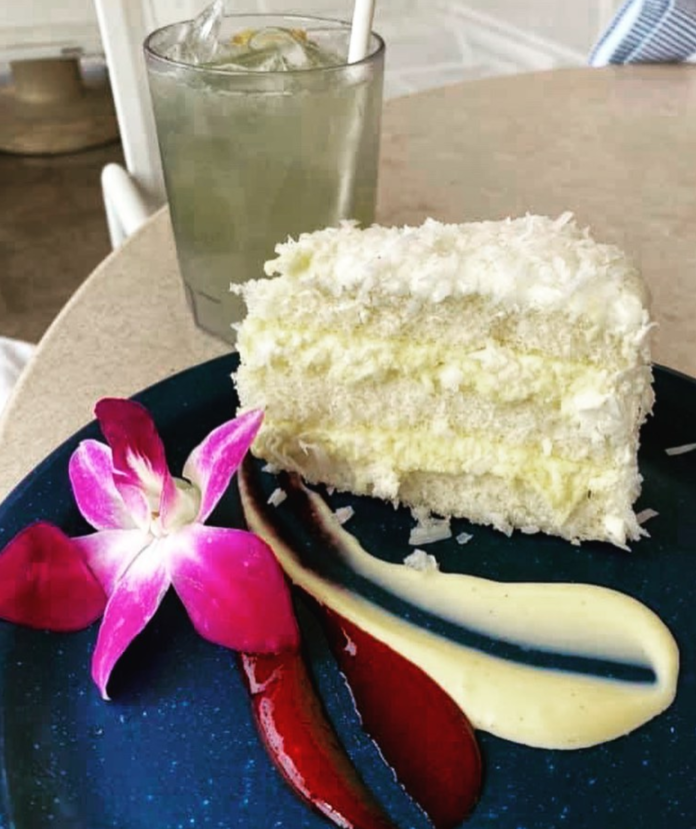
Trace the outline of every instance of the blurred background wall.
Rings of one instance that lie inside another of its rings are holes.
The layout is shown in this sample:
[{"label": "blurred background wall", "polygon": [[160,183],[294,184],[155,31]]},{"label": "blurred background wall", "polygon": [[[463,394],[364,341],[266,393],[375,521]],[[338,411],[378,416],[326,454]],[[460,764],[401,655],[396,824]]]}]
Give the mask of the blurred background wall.
[{"label": "blurred background wall", "polygon": [[[621,0],[377,0],[376,28],[388,38],[390,47],[388,91],[395,94],[469,77],[478,70],[480,74],[535,70],[582,63],[598,35],[621,4]],[[58,50],[80,48],[88,52],[98,49],[99,35],[91,0],[27,0],[23,2],[0,0],[0,63],[23,54],[28,56],[51,47]],[[229,0],[229,11],[299,11],[348,18],[351,12],[351,0]],[[132,0],[143,3],[153,26],[193,16],[206,0]]]}]

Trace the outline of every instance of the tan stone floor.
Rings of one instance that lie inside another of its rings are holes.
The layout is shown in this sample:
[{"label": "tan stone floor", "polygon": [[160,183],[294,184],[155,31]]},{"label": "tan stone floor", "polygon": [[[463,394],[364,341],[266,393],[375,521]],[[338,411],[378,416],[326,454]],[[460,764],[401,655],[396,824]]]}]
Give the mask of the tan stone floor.
[{"label": "tan stone floor", "polygon": [[100,171],[110,161],[123,162],[120,143],[113,144],[68,155],[50,157],[22,156],[0,153],[0,335],[37,342],[66,301],[110,250],[100,186]]}]

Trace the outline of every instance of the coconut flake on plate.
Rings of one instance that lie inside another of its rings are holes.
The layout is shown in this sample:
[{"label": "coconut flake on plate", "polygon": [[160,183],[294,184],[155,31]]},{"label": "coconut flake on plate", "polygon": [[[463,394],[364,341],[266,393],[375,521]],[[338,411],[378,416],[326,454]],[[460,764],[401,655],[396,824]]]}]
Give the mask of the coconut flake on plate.
[{"label": "coconut flake on plate", "polygon": [[439,571],[439,563],[435,557],[421,549],[416,549],[402,560],[404,565],[421,572],[428,572]]},{"label": "coconut flake on plate", "polygon": [[682,445],[668,448],[665,449],[665,453],[670,456],[675,456],[687,453],[696,450],[696,443],[690,443]]},{"label": "coconut flake on plate", "polygon": [[276,507],[285,501],[287,497],[287,493],[281,488],[276,488],[271,494],[267,500],[267,504]]},{"label": "coconut flake on plate", "polygon": [[460,545],[466,544],[473,539],[473,535],[465,532],[460,532],[455,538],[456,542]]},{"label": "coconut flake on plate", "polygon": [[643,524],[652,518],[656,517],[660,514],[657,511],[651,508],[647,508],[636,514],[636,519],[638,524]]},{"label": "coconut flake on plate", "polygon": [[346,506],[338,508],[333,512],[339,524],[343,525],[348,521],[354,516],[355,512],[354,508],[351,506]]}]

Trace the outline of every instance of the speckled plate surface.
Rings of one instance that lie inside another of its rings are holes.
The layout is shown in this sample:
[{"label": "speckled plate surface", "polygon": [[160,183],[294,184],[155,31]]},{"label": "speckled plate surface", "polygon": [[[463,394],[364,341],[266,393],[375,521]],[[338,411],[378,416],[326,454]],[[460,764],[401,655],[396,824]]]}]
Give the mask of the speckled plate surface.
[{"label": "speckled plate surface", "polygon": [[[265,756],[251,719],[248,700],[231,654],[198,638],[174,595],[168,596],[155,619],[118,665],[111,686],[114,702],[103,703],[89,677],[89,662],[97,627],[67,635],[34,632],[0,622],[0,828],[63,829],[214,827],[222,829],[316,829],[330,825],[293,797]],[[430,547],[445,568],[505,580],[590,581],[622,590],[651,606],[669,624],[681,648],[682,668],[676,702],[666,713],[627,737],[595,748],[572,752],[527,749],[481,733],[480,737],[487,776],[482,801],[467,826],[503,829],[651,829],[658,826],[683,829],[696,827],[696,798],[692,792],[696,771],[696,584],[696,453],[667,457],[664,448],[696,441],[696,381],[659,368],[656,373],[657,411],[644,430],[640,465],[646,480],[639,508],[650,507],[660,512],[648,525],[652,538],[641,541],[630,555],[596,543],[576,548],[556,539],[515,535],[510,538],[460,521],[453,529],[471,531],[475,538],[464,548],[449,540]],[[224,357],[197,367],[154,386],[137,397],[151,410],[163,437],[172,469],[177,471],[191,448],[213,427],[231,416],[237,403],[229,377],[235,357]],[[425,829],[429,824],[396,785],[371,742],[362,733],[345,688],[311,615],[300,605],[301,621],[320,692],[354,760],[402,828]],[[38,518],[51,520],[71,534],[89,531],[74,507],[67,476],[67,460],[79,440],[100,435],[91,423],[44,461],[0,506],[0,548],[20,529]],[[351,503],[357,511],[349,526],[367,549],[389,560],[402,560],[410,522],[409,514],[371,500],[335,495],[335,506]],[[240,525],[243,521],[235,486],[231,488],[208,523]],[[260,485],[273,491],[274,479],[259,472]]]}]

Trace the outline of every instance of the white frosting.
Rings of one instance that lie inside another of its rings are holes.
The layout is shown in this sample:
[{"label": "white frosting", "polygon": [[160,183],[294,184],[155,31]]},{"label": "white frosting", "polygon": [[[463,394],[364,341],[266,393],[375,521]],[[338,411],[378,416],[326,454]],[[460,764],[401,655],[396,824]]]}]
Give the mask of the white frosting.
[{"label": "white frosting", "polygon": [[303,285],[314,286],[334,296],[358,293],[371,308],[400,295],[418,303],[440,303],[448,298],[479,294],[507,308],[518,306],[546,311],[562,310],[572,318],[583,316],[590,322],[616,332],[642,331],[649,324],[645,287],[635,267],[618,247],[597,243],[566,213],[557,219],[528,215],[522,218],[461,224],[444,224],[429,218],[421,227],[390,228],[375,226],[362,230],[350,222],[290,240],[275,247],[279,257],[265,264],[267,275],[282,273]]}]

